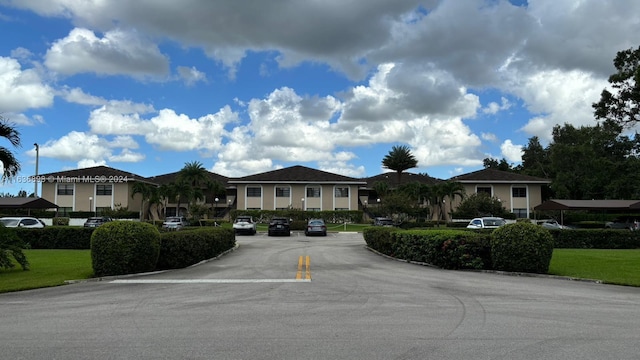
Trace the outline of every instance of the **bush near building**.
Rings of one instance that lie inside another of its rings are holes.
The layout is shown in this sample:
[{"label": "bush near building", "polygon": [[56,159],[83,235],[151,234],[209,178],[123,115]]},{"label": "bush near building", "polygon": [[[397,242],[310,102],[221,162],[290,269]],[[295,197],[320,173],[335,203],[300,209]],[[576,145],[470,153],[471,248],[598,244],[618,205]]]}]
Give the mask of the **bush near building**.
[{"label": "bush near building", "polygon": [[116,221],[107,223],[95,229],[91,237],[91,249],[92,265],[95,277],[147,272],[155,270],[160,250],[160,232],[152,225],[146,223],[123,221]]}]

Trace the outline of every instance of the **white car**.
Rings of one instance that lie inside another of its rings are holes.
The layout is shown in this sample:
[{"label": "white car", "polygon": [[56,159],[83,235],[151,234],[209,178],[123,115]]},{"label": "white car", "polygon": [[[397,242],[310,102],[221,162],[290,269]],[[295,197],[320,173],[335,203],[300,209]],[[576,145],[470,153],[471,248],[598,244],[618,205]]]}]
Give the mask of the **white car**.
[{"label": "white car", "polygon": [[473,218],[467,226],[468,229],[495,229],[506,224],[505,219],[498,217],[482,217],[480,218]]},{"label": "white car", "polygon": [[570,229],[570,227],[563,225],[559,224],[556,220],[552,219],[549,219],[544,221],[539,225],[547,229]]},{"label": "white car", "polygon": [[6,227],[12,227],[17,228],[15,227],[28,228],[44,228],[45,226],[44,222],[36,218],[32,217],[0,217],[0,223]]},{"label": "white car", "polygon": [[236,234],[242,233],[246,233],[251,235],[255,235],[257,231],[257,225],[251,216],[246,216],[238,216],[234,221],[233,225],[233,229]]},{"label": "white car", "polygon": [[172,230],[178,230],[188,225],[188,223],[185,217],[179,216],[181,217],[175,216],[177,217],[167,217],[163,223],[162,227],[163,229]]}]

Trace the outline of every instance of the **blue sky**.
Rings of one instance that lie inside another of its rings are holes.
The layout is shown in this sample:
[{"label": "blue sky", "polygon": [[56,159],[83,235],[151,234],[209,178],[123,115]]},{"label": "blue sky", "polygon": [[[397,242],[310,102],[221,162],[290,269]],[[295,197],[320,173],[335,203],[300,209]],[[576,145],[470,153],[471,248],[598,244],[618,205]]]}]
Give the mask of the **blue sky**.
[{"label": "blue sky", "polygon": [[[420,163],[416,171],[444,179],[481,168],[484,157],[504,158],[515,164],[520,163],[521,149],[534,134],[546,142],[555,124],[594,125],[591,103],[597,100],[613,69],[612,61],[617,51],[638,46],[640,2],[590,0],[540,1],[458,0],[426,1],[413,0],[323,1],[276,0],[265,2],[186,0],[182,1],[0,0],[0,113],[21,131],[23,147],[14,149],[26,177],[35,173],[35,143],[39,144],[39,173],[99,165],[106,165],[147,177],[177,171],[187,162],[199,161],[209,170],[227,176],[241,176],[299,164],[357,178],[382,173],[381,161],[393,145],[408,145]],[[1,192],[31,191],[31,186],[15,181],[5,183]]]}]

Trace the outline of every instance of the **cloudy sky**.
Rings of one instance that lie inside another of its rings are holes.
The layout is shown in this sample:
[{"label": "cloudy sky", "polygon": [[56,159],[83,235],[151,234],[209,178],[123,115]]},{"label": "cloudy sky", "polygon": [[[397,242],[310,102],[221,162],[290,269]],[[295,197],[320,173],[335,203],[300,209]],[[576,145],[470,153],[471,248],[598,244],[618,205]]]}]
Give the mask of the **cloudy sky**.
[{"label": "cloudy sky", "polygon": [[[35,143],[39,143],[39,173],[106,164],[147,177],[177,171],[187,162],[200,161],[209,170],[227,176],[241,176],[299,164],[358,178],[382,173],[381,160],[393,145],[408,145],[420,163],[414,171],[444,179],[481,168],[484,157],[504,158],[515,164],[520,163],[521,149],[534,134],[547,141],[554,124],[594,125],[592,106],[607,83],[617,51],[640,46],[640,1],[593,0],[533,1],[473,0],[273,0],[269,1],[207,0],[140,0],[134,1],[66,0],[0,0],[0,113],[21,131],[23,147],[14,149],[26,176],[35,173]],[[26,186],[5,183],[5,191]]]}]

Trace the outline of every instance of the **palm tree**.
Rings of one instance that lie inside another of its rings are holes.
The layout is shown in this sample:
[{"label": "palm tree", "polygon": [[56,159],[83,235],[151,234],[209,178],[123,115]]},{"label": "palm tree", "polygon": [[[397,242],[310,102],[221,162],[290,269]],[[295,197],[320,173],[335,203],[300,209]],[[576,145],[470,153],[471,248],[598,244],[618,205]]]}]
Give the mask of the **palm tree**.
[{"label": "palm tree", "polygon": [[445,200],[446,194],[444,183],[437,183],[429,186],[428,199],[429,202],[434,209],[433,213],[436,214],[436,220],[439,224],[440,219],[444,218],[443,206],[442,205]]},{"label": "palm tree", "polygon": [[[0,146],[0,161],[3,166],[3,171],[2,180],[3,182],[16,176],[16,175],[20,170],[20,165],[18,161],[10,150],[4,147]],[[7,122],[0,114],[0,137],[2,137],[9,141],[14,147],[20,147],[21,145],[20,134],[11,123]]]},{"label": "palm tree", "polygon": [[452,219],[453,215],[453,208],[452,204],[457,195],[461,200],[465,198],[465,190],[463,185],[457,181],[453,181],[449,180],[441,184],[442,188],[442,193],[448,198],[449,202],[449,213]]},{"label": "palm tree", "polygon": [[194,188],[201,187],[209,180],[208,171],[204,168],[203,164],[197,161],[187,162],[183,168],[179,172],[177,178],[179,181],[183,181],[189,184]]},{"label": "palm tree", "polygon": [[176,200],[176,215],[181,216],[180,212],[180,208],[181,200],[186,199],[188,206],[188,202],[193,196],[194,192],[194,188],[188,182],[177,180],[179,181],[174,182],[170,184],[171,192]]},{"label": "palm tree", "polygon": [[418,162],[414,155],[411,152],[408,146],[404,145],[399,146],[393,146],[391,151],[383,158],[382,163],[383,167],[395,171],[397,174],[397,184],[400,184],[402,172],[408,169],[417,167]]},{"label": "palm tree", "polygon": [[151,193],[151,189],[152,185],[139,181],[133,183],[131,196],[132,200],[136,194],[140,194],[141,199],[140,210],[140,220],[144,220],[144,202],[149,199]]},{"label": "palm tree", "polygon": [[226,199],[226,189],[224,185],[220,181],[216,180],[211,180],[206,182],[205,189],[206,195],[209,195],[212,202],[211,205],[212,213],[215,217],[216,212],[215,205],[216,205],[214,199],[222,197],[224,194]]}]

